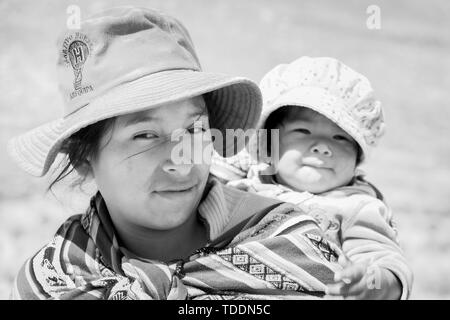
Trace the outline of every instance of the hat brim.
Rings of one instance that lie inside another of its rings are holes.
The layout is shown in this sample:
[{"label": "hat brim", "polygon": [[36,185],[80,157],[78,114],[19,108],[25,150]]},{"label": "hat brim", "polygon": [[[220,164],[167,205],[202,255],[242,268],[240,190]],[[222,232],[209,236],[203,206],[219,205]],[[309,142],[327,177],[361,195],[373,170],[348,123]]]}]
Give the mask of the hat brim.
[{"label": "hat brim", "polygon": [[[207,102],[211,127],[218,129],[223,132],[227,129],[241,129],[245,130],[255,127],[261,112],[262,100],[260,90],[254,82],[242,77],[231,77],[227,75],[186,70],[171,70],[145,76],[133,81],[122,84],[94,99],[88,104],[75,112],[55,121],[45,124],[9,141],[7,149],[10,154],[25,171],[36,176],[42,176],[46,174],[53,163],[60,150],[62,142],[76,132],[89,125],[108,118],[155,108],[164,104],[178,101],[209,93]],[[233,155],[241,148],[241,143],[235,151],[235,143],[233,139],[213,146],[219,154],[228,156]],[[218,151],[219,144],[223,148]]]},{"label": "hat brim", "polygon": [[[331,94],[325,89],[314,87],[303,87],[299,88],[295,88],[284,93],[279,96],[274,100],[264,106],[263,111],[257,128],[264,128],[269,115],[278,109],[285,106],[293,106],[306,107],[319,113],[331,120],[353,138],[361,148],[363,152],[361,160],[367,155],[369,151],[364,138],[360,131],[355,125],[353,117],[346,111],[347,109],[343,101],[337,97]],[[265,148],[266,146],[260,144],[259,148]]]}]

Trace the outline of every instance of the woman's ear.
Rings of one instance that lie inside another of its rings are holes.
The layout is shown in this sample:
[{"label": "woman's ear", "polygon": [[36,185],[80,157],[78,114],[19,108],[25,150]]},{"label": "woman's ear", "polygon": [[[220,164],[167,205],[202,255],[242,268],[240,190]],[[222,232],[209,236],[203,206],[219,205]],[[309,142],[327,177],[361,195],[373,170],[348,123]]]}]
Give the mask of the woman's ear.
[{"label": "woman's ear", "polygon": [[86,159],[82,161],[74,168],[80,176],[84,178],[84,180],[94,179],[94,175],[91,164],[89,161],[89,160]]}]

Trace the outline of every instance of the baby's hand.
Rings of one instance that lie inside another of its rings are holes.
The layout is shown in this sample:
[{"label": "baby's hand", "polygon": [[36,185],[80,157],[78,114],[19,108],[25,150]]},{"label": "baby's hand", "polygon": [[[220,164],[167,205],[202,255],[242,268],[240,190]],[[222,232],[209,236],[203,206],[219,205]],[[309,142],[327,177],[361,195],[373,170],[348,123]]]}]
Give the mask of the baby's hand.
[{"label": "baby's hand", "polygon": [[250,192],[255,193],[261,196],[275,198],[281,193],[282,193],[282,189],[277,185],[269,184],[256,183],[251,179],[241,179],[239,180],[228,181],[227,185],[241,190]]},{"label": "baby's hand", "polygon": [[343,268],[343,270],[335,273],[335,283],[328,286],[327,291],[327,295],[332,296],[341,296],[345,299],[351,299],[360,300],[367,299],[371,300],[382,299],[399,299],[401,294],[401,287],[396,277],[388,270],[383,268],[371,269],[367,263],[353,263],[343,255],[340,255],[338,262]]},{"label": "baby's hand", "polygon": [[249,179],[240,179],[238,180],[232,180],[227,183],[227,185],[241,190],[244,191],[252,191],[252,186],[253,184],[251,180]]},{"label": "baby's hand", "polygon": [[255,184],[253,187],[255,193],[261,196],[266,197],[273,198],[277,198],[283,191],[278,185],[270,184]]}]

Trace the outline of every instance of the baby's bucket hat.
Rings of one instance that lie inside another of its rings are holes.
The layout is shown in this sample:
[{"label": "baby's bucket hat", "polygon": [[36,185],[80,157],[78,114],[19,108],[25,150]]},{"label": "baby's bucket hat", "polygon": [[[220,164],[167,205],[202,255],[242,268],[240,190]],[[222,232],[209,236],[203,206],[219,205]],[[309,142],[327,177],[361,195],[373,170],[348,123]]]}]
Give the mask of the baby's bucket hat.
[{"label": "baby's bucket hat", "polygon": [[[258,128],[265,128],[266,120],[276,110],[284,106],[299,106],[309,108],[323,115],[335,123],[352,137],[362,149],[361,162],[369,153],[370,147],[375,146],[384,132],[385,128],[383,113],[380,101],[375,98],[373,90],[368,79],[336,59],[327,57],[321,57],[315,58],[304,56],[288,64],[280,64],[267,73],[260,82],[260,86],[263,96],[263,109]],[[259,139],[257,149],[266,148],[266,139]]]}]

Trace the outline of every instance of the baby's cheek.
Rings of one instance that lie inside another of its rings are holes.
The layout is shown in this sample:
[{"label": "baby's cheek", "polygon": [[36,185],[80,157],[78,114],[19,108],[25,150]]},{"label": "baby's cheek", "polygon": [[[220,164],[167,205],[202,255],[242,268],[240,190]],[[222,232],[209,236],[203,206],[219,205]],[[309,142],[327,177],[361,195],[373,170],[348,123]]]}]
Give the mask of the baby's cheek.
[{"label": "baby's cheek", "polygon": [[350,147],[346,148],[342,147],[335,150],[334,155],[335,162],[338,163],[339,170],[342,171],[350,172],[355,170],[356,165],[356,161],[357,155],[356,150]]},{"label": "baby's cheek", "polygon": [[347,181],[351,180],[354,176],[355,175],[356,165],[355,161],[351,159],[347,159],[340,162],[340,165],[337,171],[338,176],[340,176],[339,180],[343,180]]},{"label": "baby's cheek", "polygon": [[346,162],[354,166],[356,163],[358,152],[356,147],[352,145],[350,146],[346,146],[348,147],[343,150],[343,158],[345,158]]},{"label": "baby's cheek", "polygon": [[294,149],[289,149],[280,154],[280,162],[279,160],[280,165],[282,165],[286,167],[293,168],[297,167],[300,162],[302,157],[302,153],[298,150]]},{"label": "baby's cheek", "polygon": [[284,160],[286,159],[281,159],[277,167],[277,173],[276,175],[281,178],[282,181],[290,181],[293,177],[295,170],[292,165],[291,162]]}]

